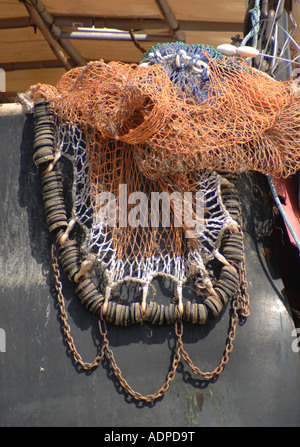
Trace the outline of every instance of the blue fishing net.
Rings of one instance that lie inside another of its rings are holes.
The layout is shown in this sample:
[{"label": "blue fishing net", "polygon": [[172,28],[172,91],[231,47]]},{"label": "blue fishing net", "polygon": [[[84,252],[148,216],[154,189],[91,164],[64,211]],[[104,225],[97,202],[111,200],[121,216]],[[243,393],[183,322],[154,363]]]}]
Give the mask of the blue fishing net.
[{"label": "blue fishing net", "polygon": [[209,57],[214,59],[225,58],[222,54],[209,45],[190,45],[180,42],[161,44],[152,47],[149,51],[145,53],[140,63],[150,65],[157,64],[162,65],[166,71],[171,81],[181,89],[188,96],[192,96],[197,102],[201,102],[208,97],[209,79],[209,69],[208,67]]}]

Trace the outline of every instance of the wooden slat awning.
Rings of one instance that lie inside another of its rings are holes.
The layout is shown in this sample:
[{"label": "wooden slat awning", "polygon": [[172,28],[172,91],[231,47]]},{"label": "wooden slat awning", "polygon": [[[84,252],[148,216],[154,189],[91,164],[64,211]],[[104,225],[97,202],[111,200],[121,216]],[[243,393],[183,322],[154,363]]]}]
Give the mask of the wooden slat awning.
[{"label": "wooden slat awning", "polygon": [[[120,61],[128,63],[136,63],[140,61],[143,50],[147,50],[158,43],[180,40],[190,44],[202,43],[216,46],[222,43],[230,43],[232,38],[238,34],[242,36],[245,11],[245,2],[241,0],[212,0],[208,2],[204,0],[142,0],[111,0],[107,2],[96,0],[29,0],[25,1],[11,0],[0,0],[0,66],[6,73],[6,92],[0,93],[2,102],[13,101],[17,92],[26,91],[31,85],[39,82],[55,84],[68,66],[75,66],[91,60]],[[98,33],[98,28],[106,28],[106,35]],[[57,55],[54,47],[61,52],[62,58]],[[40,25],[40,20],[46,29],[46,35]],[[93,40],[89,32],[94,27]]]}]

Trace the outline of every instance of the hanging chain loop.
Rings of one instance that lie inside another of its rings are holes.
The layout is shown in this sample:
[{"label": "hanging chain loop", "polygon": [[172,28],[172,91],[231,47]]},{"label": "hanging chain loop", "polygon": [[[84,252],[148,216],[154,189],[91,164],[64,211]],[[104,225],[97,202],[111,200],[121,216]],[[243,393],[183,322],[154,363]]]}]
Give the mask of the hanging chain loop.
[{"label": "hanging chain loop", "polygon": [[195,366],[185,349],[184,349],[182,340],[183,332],[183,323],[181,319],[177,319],[175,323],[175,333],[177,338],[175,351],[170,370],[164,383],[157,392],[153,394],[143,395],[141,393],[134,391],[124,378],[122,372],[118,366],[113,353],[109,346],[109,342],[107,338],[107,328],[106,323],[100,311],[99,326],[99,331],[102,337],[102,345],[99,353],[92,362],[84,362],[77,350],[71,332],[67,315],[60,277],[60,272],[57,258],[55,254],[55,247],[53,244],[52,249],[52,263],[55,280],[55,284],[62,323],[68,346],[73,356],[75,362],[81,366],[84,370],[90,370],[98,366],[106,355],[115,375],[125,392],[132,396],[136,400],[151,403],[164,395],[173,380],[180,361],[181,355],[194,374],[201,377],[206,380],[210,380],[218,375],[222,372],[229,360],[229,356],[233,349],[233,342],[235,338],[239,312],[242,317],[246,317],[249,313],[249,300],[242,297],[248,296],[246,288],[247,284],[245,280],[245,266],[244,260],[240,271],[240,285],[237,293],[232,302],[232,311],[230,327],[224,353],[220,363],[212,372],[204,372]]},{"label": "hanging chain loop", "polygon": [[65,306],[65,302],[62,289],[62,284],[60,278],[60,272],[57,258],[55,254],[55,247],[53,243],[52,248],[52,265],[54,273],[55,282],[55,286],[57,293],[57,297],[60,311],[60,315],[63,326],[63,330],[65,335],[68,346],[73,356],[75,362],[81,366],[85,370],[90,370],[98,366],[101,362],[104,356],[105,352],[105,347],[103,344],[99,353],[92,362],[84,362],[79,354],[75,345],[73,337],[71,335],[71,331]]}]

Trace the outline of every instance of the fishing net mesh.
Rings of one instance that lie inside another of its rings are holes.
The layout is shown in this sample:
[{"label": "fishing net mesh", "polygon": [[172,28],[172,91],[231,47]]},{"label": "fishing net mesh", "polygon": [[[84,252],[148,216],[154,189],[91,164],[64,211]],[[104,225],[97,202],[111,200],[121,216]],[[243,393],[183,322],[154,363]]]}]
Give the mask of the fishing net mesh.
[{"label": "fishing net mesh", "polygon": [[[57,252],[52,251],[52,261],[60,310],[68,345],[75,361],[88,371],[98,365],[105,353],[124,389],[136,399],[151,402],[164,394],[173,379],[181,355],[196,375],[210,379],[221,373],[229,359],[238,319],[249,315],[249,297],[247,291],[241,212],[238,194],[233,181],[238,173],[253,170],[276,177],[288,177],[300,168],[299,143],[300,106],[299,96],[288,82],[277,82],[254,69],[242,59],[224,57],[210,46],[175,43],[153,47],[144,56],[140,65],[98,61],[71,70],[62,77],[56,86],[39,84],[32,87],[26,95],[34,104],[34,160],[42,169],[43,198],[49,230],[55,237]],[[165,383],[155,394],[144,396],[133,391],[123,378],[109,346],[104,318],[111,323],[124,326],[145,321],[152,324],[174,324],[177,339],[175,355]],[[219,366],[210,372],[204,372],[194,365],[182,344],[183,323],[205,324],[209,316],[218,317],[231,299],[231,321],[224,353]],[[70,280],[77,283],[76,292],[87,309],[100,315],[99,326],[103,341],[101,351],[92,363],[84,363],[73,342],[67,320],[56,252],[61,266]],[[174,293],[170,305],[156,303],[153,281],[158,276],[173,284]],[[129,283],[139,289],[132,300],[118,291],[117,302],[114,296],[118,287]],[[191,284],[194,293],[191,300],[183,298],[183,286]]]},{"label": "fishing net mesh", "polygon": [[[107,64],[102,61],[94,62],[67,72],[55,86],[37,84],[30,93],[34,101],[44,96],[50,102],[58,121],[57,148],[72,160],[74,167],[74,198],[73,215],[86,231],[81,253],[94,259],[106,270],[111,286],[129,277],[148,282],[158,273],[170,275],[179,282],[188,275],[197,273],[203,285],[209,276],[206,265],[218,252],[224,232],[236,224],[224,205],[220,194],[222,178],[217,172],[237,173],[252,170],[278,177],[286,177],[296,172],[300,167],[299,146],[300,101],[289,83],[275,81],[250,67],[243,59],[224,57],[209,47],[201,46],[176,45],[157,46],[145,55],[141,65],[131,65],[114,62]],[[166,192],[170,197],[175,191],[185,198],[189,192],[195,194],[190,202],[190,219],[184,219],[182,201],[170,200],[169,221],[161,208],[157,216],[151,206],[156,192]],[[202,192],[203,214],[196,212],[196,192]],[[189,230],[195,231],[191,237],[186,237]]]},{"label": "fishing net mesh", "polygon": [[[296,172],[299,167],[299,95],[294,92],[290,83],[275,81],[250,67],[243,59],[215,58],[206,53],[209,71],[209,81],[201,91],[201,99],[193,91],[193,82],[186,84],[184,90],[171,80],[165,68],[158,64],[142,66],[115,63],[93,62],[86,66],[73,69],[64,75],[55,88],[50,86],[37,86],[33,96],[43,95],[52,101],[55,113],[63,119],[79,125],[87,135],[93,130],[88,146],[90,153],[93,182],[97,182],[100,150],[92,150],[101,141],[114,141],[119,149],[134,148],[134,156],[140,171],[148,178],[154,179],[175,174],[188,174],[204,168],[218,171],[241,172],[247,170],[254,170],[277,177],[286,177]],[[117,170],[113,175],[119,175]]]}]

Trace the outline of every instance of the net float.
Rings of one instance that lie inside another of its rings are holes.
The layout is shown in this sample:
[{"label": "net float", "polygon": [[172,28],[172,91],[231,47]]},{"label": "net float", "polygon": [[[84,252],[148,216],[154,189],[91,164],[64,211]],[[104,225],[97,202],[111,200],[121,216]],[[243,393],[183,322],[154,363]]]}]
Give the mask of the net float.
[{"label": "net float", "polygon": [[241,55],[239,56],[254,58],[258,56],[260,54],[258,49],[248,46],[243,46],[236,48],[236,54]]},{"label": "net float", "polygon": [[233,45],[229,44],[222,44],[217,47],[217,52],[218,50],[221,54],[229,56],[235,55],[237,52],[237,47]]}]

